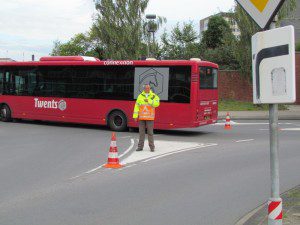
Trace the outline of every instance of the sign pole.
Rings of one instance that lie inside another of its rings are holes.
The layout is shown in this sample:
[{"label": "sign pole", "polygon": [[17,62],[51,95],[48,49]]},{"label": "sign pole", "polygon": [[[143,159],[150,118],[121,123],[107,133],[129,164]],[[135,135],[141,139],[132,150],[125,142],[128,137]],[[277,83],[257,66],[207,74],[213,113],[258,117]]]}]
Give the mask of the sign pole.
[{"label": "sign pole", "polygon": [[294,26],[288,26],[276,29],[276,15],[286,0],[236,0],[240,5],[252,18],[256,22],[260,28],[265,29],[269,28],[269,31],[259,32],[252,36],[252,44],[253,88],[253,100],[254,104],[269,104],[269,119],[270,141],[270,164],[271,186],[271,196],[268,202],[268,225],[282,225],[282,199],[280,198],[279,171],[279,155],[278,150],[279,146],[278,129],[278,103],[291,103],[295,102],[296,96],[295,73],[295,53]]},{"label": "sign pole", "polygon": [[[278,131],[278,104],[269,104],[269,119],[270,141],[270,155],[271,189],[271,197],[268,203],[268,225],[282,225],[282,199],[280,198],[279,183],[279,163],[278,148],[279,144]],[[272,22],[269,29],[276,29],[276,23]]]}]

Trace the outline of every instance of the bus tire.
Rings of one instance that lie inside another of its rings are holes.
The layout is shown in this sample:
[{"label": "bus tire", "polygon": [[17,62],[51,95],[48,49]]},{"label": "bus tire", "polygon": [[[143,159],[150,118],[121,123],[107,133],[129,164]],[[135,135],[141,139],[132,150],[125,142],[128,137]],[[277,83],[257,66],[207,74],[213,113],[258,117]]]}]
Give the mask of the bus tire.
[{"label": "bus tire", "polygon": [[12,121],[11,115],[11,111],[9,107],[7,105],[3,104],[0,109],[0,117],[2,122],[8,122]]},{"label": "bus tire", "polygon": [[118,110],[111,112],[108,117],[108,124],[111,130],[116,131],[125,131],[127,128],[127,120],[126,115],[122,112]]}]

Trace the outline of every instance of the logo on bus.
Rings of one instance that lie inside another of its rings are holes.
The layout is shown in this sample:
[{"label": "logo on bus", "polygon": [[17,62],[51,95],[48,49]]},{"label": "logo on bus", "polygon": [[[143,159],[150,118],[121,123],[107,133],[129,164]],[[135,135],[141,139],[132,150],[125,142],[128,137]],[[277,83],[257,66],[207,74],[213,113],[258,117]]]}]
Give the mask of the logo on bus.
[{"label": "logo on bus", "polygon": [[38,98],[34,98],[35,109],[36,108],[53,109],[58,109],[62,111],[63,111],[67,108],[67,104],[65,100],[56,101],[54,100],[49,101],[39,100]]}]

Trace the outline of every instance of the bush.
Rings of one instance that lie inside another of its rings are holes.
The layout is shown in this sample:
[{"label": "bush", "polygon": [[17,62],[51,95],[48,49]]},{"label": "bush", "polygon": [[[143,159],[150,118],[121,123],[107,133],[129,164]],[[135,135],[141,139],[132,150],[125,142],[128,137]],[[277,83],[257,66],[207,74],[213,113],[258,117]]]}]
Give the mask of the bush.
[{"label": "bush", "polygon": [[296,51],[300,51],[300,40],[296,45]]}]

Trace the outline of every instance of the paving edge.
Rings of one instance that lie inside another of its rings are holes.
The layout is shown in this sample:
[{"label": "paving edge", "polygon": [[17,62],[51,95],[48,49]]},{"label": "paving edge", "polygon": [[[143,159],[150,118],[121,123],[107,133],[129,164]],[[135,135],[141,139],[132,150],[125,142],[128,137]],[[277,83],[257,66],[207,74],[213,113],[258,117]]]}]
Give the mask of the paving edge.
[{"label": "paving edge", "polygon": [[266,203],[263,204],[250,212],[244,216],[240,219],[239,220],[236,224],[235,222],[235,225],[243,225],[254,215],[263,208],[264,208],[264,207]]},{"label": "paving edge", "polygon": [[[257,213],[264,208],[267,204],[267,202],[264,203],[248,213],[239,219],[238,222],[235,223],[235,225],[243,225],[247,222]],[[287,196],[286,195],[292,191],[295,190],[300,189],[300,185],[299,185],[295,186],[295,187],[288,190],[284,192],[280,195],[283,200],[284,202]]]}]

